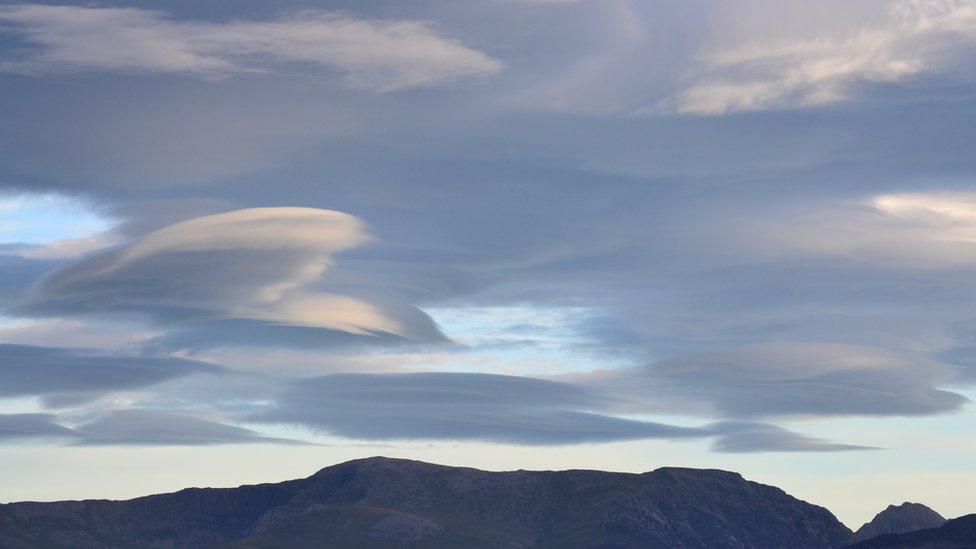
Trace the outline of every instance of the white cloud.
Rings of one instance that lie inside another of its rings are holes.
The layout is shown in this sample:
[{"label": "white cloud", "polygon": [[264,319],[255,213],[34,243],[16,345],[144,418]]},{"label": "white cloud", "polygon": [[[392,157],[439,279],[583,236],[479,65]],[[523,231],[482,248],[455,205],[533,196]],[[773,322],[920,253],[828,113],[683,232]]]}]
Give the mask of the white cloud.
[{"label": "white cloud", "polygon": [[757,243],[769,253],[796,252],[843,256],[855,261],[892,266],[937,269],[976,266],[976,193],[892,193],[873,196],[859,203],[845,204],[809,211],[784,220],[753,225]]},{"label": "white cloud", "polygon": [[332,254],[372,241],[361,220],[345,213],[323,209],[278,207],[248,209],[194,218],[159,229],[127,245],[86,256],[54,272],[44,280],[34,301],[27,304],[25,309],[41,316],[103,312],[144,313],[160,318],[201,320],[250,320],[300,327],[324,328],[362,335],[381,333],[420,337],[419,327],[431,328],[427,316],[407,306],[394,307],[349,296],[313,291],[306,287],[320,278],[332,264]]},{"label": "white cloud", "polygon": [[[74,287],[119,276],[127,279],[126,272],[140,272],[159,258],[168,255],[188,258],[172,264],[174,273],[156,272],[159,279],[175,275],[178,279],[168,285],[157,279],[154,295],[141,296],[139,300],[147,304],[158,297],[162,305],[178,305],[173,298],[179,295],[193,301],[204,299],[232,304],[266,304],[279,300],[285,292],[317,279],[329,267],[331,254],[363,244],[371,240],[362,223],[355,217],[336,211],[308,208],[252,208],[196,218],[171,225],[150,233],[138,241],[113,253],[95,257],[88,265],[79,264],[77,269],[67,269],[51,279],[50,289]],[[231,255],[225,263],[234,263],[234,269],[224,274],[235,274],[236,280],[219,279],[222,253]],[[210,287],[186,288],[179,276],[190,277],[198,268],[197,276]],[[283,253],[275,265],[262,264],[262,254]],[[140,273],[132,283],[145,282],[147,273]],[[251,252],[247,257],[235,256],[235,252]],[[247,281],[248,270],[254,277]]]},{"label": "white cloud", "polygon": [[238,74],[250,74],[281,70],[288,64],[313,65],[326,74],[337,73],[347,86],[383,92],[450,83],[462,78],[487,76],[501,71],[502,63],[453,39],[441,36],[431,23],[408,20],[359,20],[343,14],[307,10],[278,20],[214,22],[173,20],[162,13],[134,8],[96,8],[72,6],[15,5],[0,8],[0,19],[37,47],[25,58],[0,61],[1,70],[31,73],[103,71],[138,73],[181,73],[203,78],[220,78]]},{"label": "white cloud", "polygon": [[[819,25],[811,19],[808,25],[812,30],[799,37],[783,35],[778,29],[786,23],[774,17],[760,16],[747,39],[716,40],[698,59],[698,67],[691,72],[689,85],[664,103],[664,109],[685,113],[712,115],[731,112],[818,106],[850,99],[856,95],[859,84],[897,82],[916,75],[931,72],[949,73],[955,69],[954,56],[963,50],[970,51],[976,44],[976,4],[971,0],[902,0],[883,5],[884,18],[851,27],[847,24],[846,5],[839,5],[829,25]],[[807,10],[794,8],[789,15],[802,16]]]},{"label": "white cloud", "polygon": [[900,194],[879,195],[871,200],[871,206],[887,215],[931,229],[931,239],[963,243],[976,242],[976,194],[946,194],[904,193]]},{"label": "white cloud", "polygon": [[380,307],[362,300],[340,295],[319,293],[298,293],[277,301],[269,308],[263,310],[259,308],[251,310],[244,308],[236,313],[245,318],[258,318],[295,326],[326,327],[354,334],[368,335],[374,332],[380,332],[403,335],[408,331],[401,322],[386,314]]},{"label": "white cloud", "polygon": [[260,302],[277,300],[284,291],[318,278],[329,265],[328,257],[333,253],[358,246],[371,240],[360,220],[342,212],[310,208],[252,208],[196,218],[171,225],[153,232],[127,248],[99,274],[122,269],[141,259],[164,253],[237,251],[246,250],[261,252],[288,250],[308,252],[311,257],[279,280],[265,285],[255,297]]}]

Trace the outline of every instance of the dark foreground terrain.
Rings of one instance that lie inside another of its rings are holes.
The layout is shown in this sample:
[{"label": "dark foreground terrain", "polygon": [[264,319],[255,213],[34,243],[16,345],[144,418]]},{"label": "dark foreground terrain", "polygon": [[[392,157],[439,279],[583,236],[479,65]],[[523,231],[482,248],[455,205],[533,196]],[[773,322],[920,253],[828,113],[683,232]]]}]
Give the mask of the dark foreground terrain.
[{"label": "dark foreground terrain", "polygon": [[665,467],[642,475],[579,470],[556,472],[490,472],[395,459],[370,458],[328,467],[305,479],[227,489],[193,489],[123,501],[98,500],[0,505],[0,548],[165,548],[400,547],[421,548],[444,547],[530,547],[821,548],[841,547],[853,541],[853,533],[825,509],[799,500],[774,487],[747,481],[734,472]]}]

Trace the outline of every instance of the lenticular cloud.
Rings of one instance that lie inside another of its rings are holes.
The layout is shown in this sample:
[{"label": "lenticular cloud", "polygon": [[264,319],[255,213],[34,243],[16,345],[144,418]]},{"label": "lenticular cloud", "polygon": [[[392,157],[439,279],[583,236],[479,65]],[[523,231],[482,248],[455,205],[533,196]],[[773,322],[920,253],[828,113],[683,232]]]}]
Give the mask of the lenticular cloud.
[{"label": "lenticular cloud", "polygon": [[346,213],[314,208],[254,208],[201,217],[164,227],[124,246],[86,257],[54,272],[41,284],[37,296],[21,309],[36,315],[118,312],[140,312],[162,320],[188,320],[247,319],[287,325],[329,329],[359,334],[384,333],[407,335],[403,323],[385,314],[387,309],[355,297],[315,292],[305,287],[322,277],[332,264],[333,254],[367,243],[372,239],[359,219]]}]

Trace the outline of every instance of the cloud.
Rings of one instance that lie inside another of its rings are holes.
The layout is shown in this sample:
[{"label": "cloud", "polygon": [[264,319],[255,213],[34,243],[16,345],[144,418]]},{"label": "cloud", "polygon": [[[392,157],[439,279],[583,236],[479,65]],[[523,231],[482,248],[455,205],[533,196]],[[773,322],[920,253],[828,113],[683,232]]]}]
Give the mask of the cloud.
[{"label": "cloud", "polygon": [[0,442],[12,440],[26,439],[76,437],[76,433],[70,429],[56,423],[54,416],[47,414],[0,414]]},{"label": "cloud", "polygon": [[176,445],[195,446],[250,443],[273,443],[294,444],[299,442],[293,440],[267,437],[248,429],[182,414],[142,409],[127,409],[107,412],[94,420],[82,424],[73,429],[61,425],[55,416],[48,414],[0,414],[0,442],[9,441],[15,442],[34,441],[39,439],[68,441],[76,445],[149,445],[153,446]]},{"label": "cloud", "polygon": [[[976,4],[970,0],[900,0],[882,5],[883,18],[850,27],[841,27],[836,17],[831,19],[829,26],[819,26],[809,7],[793,3],[787,12],[771,17],[762,8],[753,22],[742,25],[752,30],[745,36],[717,40],[698,58],[698,66],[691,72],[689,85],[664,104],[680,113],[711,115],[740,111],[812,107],[853,99],[864,84],[899,82],[924,73],[953,74],[959,67],[958,59],[970,54],[976,43]],[[802,18],[806,26],[791,34],[780,31]],[[851,6],[841,4],[834,8],[854,19]],[[742,21],[733,21],[728,27],[735,28]]]},{"label": "cloud", "polygon": [[[279,361],[263,359],[270,353],[282,354],[287,351],[306,352],[309,356],[296,371],[307,373],[308,363],[317,364],[317,370],[336,371],[337,352],[356,353],[388,352],[398,348],[412,349],[416,345],[428,344],[438,345],[450,342],[424,313],[417,311],[415,317],[405,317],[410,337],[374,331],[367,333],[280,324],[257,320],[226,320],[178,323],[161,334],[141,342],[144,348],[163,353],[185,352],[207,356],[233,356],[234,369],[255,370],[246,365],[260,364],[256,371],[261,371]],[[294,371],[297,363],[279,364],[272,369],[276,372]]]},{"label": "cloud", "polygon": [[505,0],[513,3],[517,3],[519,2],[527,4],[552,5],[554,6],[559,5],[567,5],[580,3],[586,0]]},{"label": "cloud", "polygon": [[383,333],[406,337],[442,337],[426,315],[408,306],[393,306],[342,295],[302,290],[320,278],[331,265],[333,254],[371,241],[362,223],[355,217],[340,212],[309,208],[257,208],[199,217],[153,231],[128,245],[87,256],[50,273],[40,284],[36,296],[15,311],[37,316],[107,312],[123,313],[136,312],[163,319],[214,323],[223,320],[251,320],[273,325],[334,330],[359,335]]},{"label": "cloud", "polygon": [[281,398],[276,407],[254,417],[258,421],[302,424],[340,436],[369,439],[421,439],[488,440],[526,444],[558,444],[654,437],[700,436],[695,430],[626,420],[577,411],[596,398],[581,387],[529,378],[486,374],[416,373],[412,374],[333,374],[296,382]]},{"label": "cloud", "polygon": [[[589,382],[606,386],[628,401],[624,409],[658,409],[662,407],[715,417],[740,418],[803,416],[815,417],[853,415],[878,416],[904,416],[937,414],[959,409],[968,400],[962,395],[938,388],[940,384],[951,382],[958,374],[955,368],[938,362],[866,346],[810,343],[771,343],[725,349],[706,353],[665,359],[644,367],[620,370],[592,378]],[[646,398],[648,394],[659,395],[659,400]]]},{"label": "cloud", "polygon": [[502,63],[455,40],[441,36],[430,22],[404,20],[361,20],[342,14],[307,9],[277,20],[212,22],[175,20],[162,13],[135,8],[101,8],[28,4],[0,7],[0,20],[34,46],[23,59],[7,59],[0,64],[0,70],[31,73],[76,72],[178,73],[204,78],[221,78],[233,75],[288,71],[289,65],[327,75],[337,73],[346,86],[383,92],[447,84],[465,78],[488,76],[501,71]]},{"label": "cloud", "polygon": [[143,323],[131,318],[120,318],[113,321],[98,321],[88,318],[84,319],[72,318],[57,318],[53,319],[11,319],[0,325],[0,340],[5,343],[59,348],[96,349],[104,353],[108,350],[124,351],[129,350],[158,335],[159,331],[147,327]]},{"label": "cloud", "polygon": [[721,451],[812,451],[857,449],[810,439],[783,429],[752,424],[723,424],[699,427],[685,427],[622,418],[592,412],[609,407],[609,397],[582,386],[526,377],[479,374],[433,372],[405,374],[333,374],[294,382],[279,398],[275,406],[250,418],[260,422],[298,424],[339,436],[364,439],[478,440],[527,445],[556,445],[643,439],[664,439],[675,440],[720,437],[716,447]]},{"label": "cloud", "polygon": [[0,246],[0,298],[0,311],[22,300],[29,291],[34,282],[53,266],[51,262],[42,260],[34,260],[15,255],[7,255]]},{"label": "cloud", "polygon": [[725,453],[788,452],[829,452],[852,451],[876,449],[871,447],[836,443],[802,435],[771,424],[744,422],[724,422],[709,426],[718,436],[712,446],[713,451]]},{"label": "cloud", "polygon": [[939,359],[958,367],[958,376],[953,380],[962,386],[972,386],[976,385],[976,347],[970,346],[965,347],[956,347],[944,350],[939,355]]},{"label": "cloud", "polygon": [[39,259],[43,260],[75,258],[96,250],[107,248],[120,243],[120,237],[113,231],[105,231],[90,236],[78,238],[58,239],[42,244],[30,244],[11,246],[9,253],[29,259]]},{"label": "cloud", "polygon": [[81,438],[79,444],[88,445],[206,445],[242,443],[294,443],[295,441],[262,436],[252,430],[186,415],[142,409],[127,409],[113,411],[93,421],[78,426],[75,431]]},{"label": "cloud", "polygon": [[[830,452],[871,449],[866,447],[832,443],[804,436],[776,426],[762,423],[726,422],[695,428],[676,427],[576,412],[561,412],[531,416],[511,415],[493,418],[491,426],[482,423],[479,431],[473,434],[445,436],[450,429],[472,421],[474,417],[462,411],[456,423],[451,424],[440,418],[410,416],[410,422],[420,424],[401,432],[394,427],[384,429],[391,418],[378,419],[375,424],[381,428],[367,432],[345,423],[354,438],[407,439],[420,438],[481,439],[519,444],[565,444],[651,438],[684,439],[715,437],[712,450],[725,453],[768,452]],[[200,446],[224,444],[260,443],[304,444],[297,440],[268,437],[248,429],[183,414],[136,408],[110,411],[73,429],[61,425],[55,416],[48,414],[0,414],[0,442],[39,439],[72,440],[75,445],[181,445]],[[435,403],[445,403],[435,398]]]},{"label": "cloud", "polygon": [[855,263],[866,263],[926,269],[947,269],[976,266],[976,194],[964,192],[879,193],[864,200],[829,205],[791,213],[789,220],[779,218],[749,223],[749,237],[766,250],[774,250],[784,254],[796,253],[841,256]]},{"label": "cloud", "polygon": [[6,344],[0,344],[0,397],[43,396],[52,399],[68,398],[86,400],[107,392],[141,388],[195,373],[220,371],[216,367],[184,359],[113,355],[78,350]]}]

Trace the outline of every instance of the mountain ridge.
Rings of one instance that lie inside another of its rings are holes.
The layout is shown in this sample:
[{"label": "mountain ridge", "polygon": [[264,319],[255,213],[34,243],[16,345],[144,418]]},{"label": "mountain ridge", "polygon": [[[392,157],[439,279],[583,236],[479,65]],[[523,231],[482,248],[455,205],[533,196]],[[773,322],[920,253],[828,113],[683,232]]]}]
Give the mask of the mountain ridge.
[{"label": "mountain ridge", "polygon": [[25,502],[0,505],[0,547],[10,548],[221,547],[233,548],[302,547],[302,540],[342,547],[647,547],[751,547],[783,544],[799,548],[838,547],[851,541],[853,533],[824,508],[796,499],[778,488],[746,480],[740,474],[716,469],[664,468],[639,474],[587,470],[494,472],[378,457],[350,461],[321,469],[307,478],[229,488],[194,488],[122,501],[90,500],[45,503]]}]

